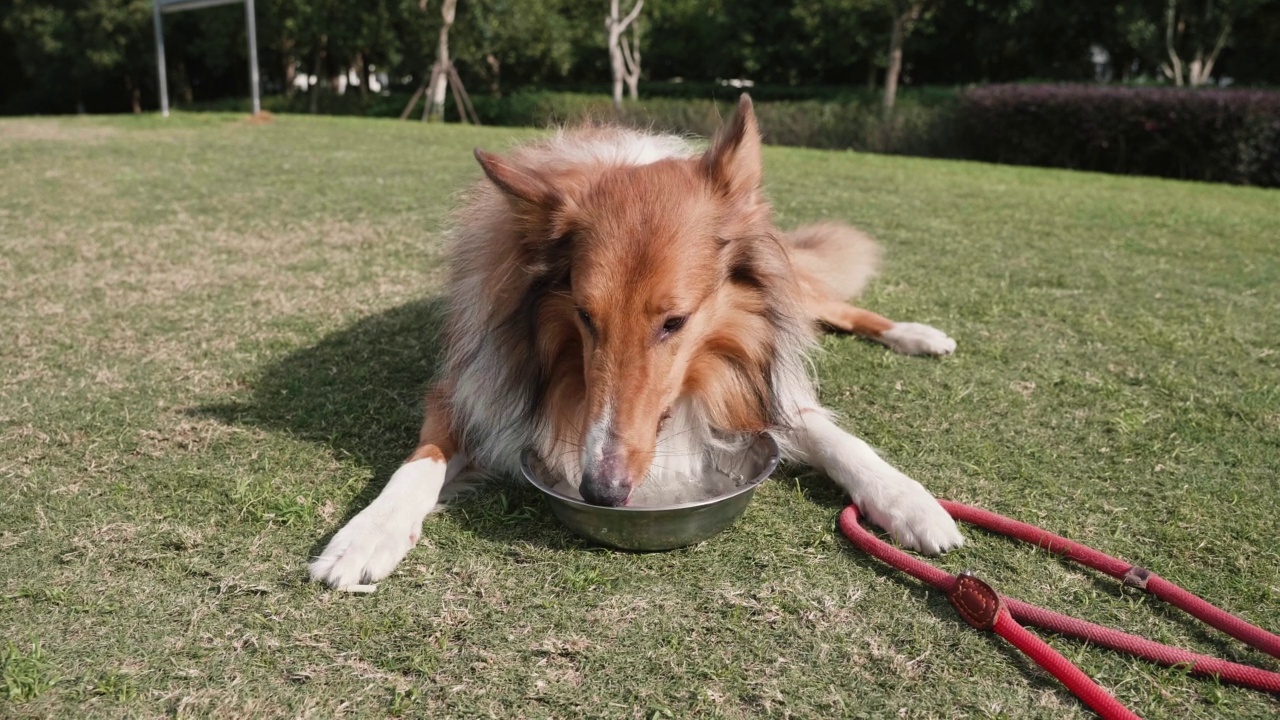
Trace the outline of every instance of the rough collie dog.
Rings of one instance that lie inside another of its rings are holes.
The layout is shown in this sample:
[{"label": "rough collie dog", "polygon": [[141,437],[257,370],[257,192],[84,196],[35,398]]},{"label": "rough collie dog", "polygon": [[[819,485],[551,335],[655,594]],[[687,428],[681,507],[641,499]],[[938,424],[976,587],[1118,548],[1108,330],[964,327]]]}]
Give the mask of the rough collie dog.
[{"label": "rough collie dog", "polygon": [[936,555],[964,542],[953,521],[924,487],[883,461],[868,444],[841,429],[817,401],[806,358],[820,325],[860,335],[907,354],[943,355],[954,351],[955,342],[931,326],[895,322],[844,302],[859,291],[875,269],[876,245],[850,227],[824,223],[784,233],[775,228],[762,187],[761,141],[751,103],[744,95],[734,117],[703,152],[677,137],[598,127],[565,132],[502,156],[475,151],[487,179],[470,190],[452,229],[444,367],[427,395],[419,445],[377,498],[339,531],[310,566],[311,577],[338,588],[385,578],[417,542],[424,519],[437,505],[442,488],[468,469],[515,476],[522,448],[534,448],[551,472],[569,480],[591,504],[624,506],[643,484],[688,484],[694,464],[674,462],[754,433],[773,432],[788,459],[813,465],[843,487],[868,517],[906,547]]}]

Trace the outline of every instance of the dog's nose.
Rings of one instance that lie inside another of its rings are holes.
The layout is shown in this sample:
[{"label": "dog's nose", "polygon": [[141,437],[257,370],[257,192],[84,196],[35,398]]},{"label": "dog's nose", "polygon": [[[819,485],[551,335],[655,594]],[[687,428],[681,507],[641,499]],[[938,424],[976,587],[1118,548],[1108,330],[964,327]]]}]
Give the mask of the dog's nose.
[{"label": "dog's nose", "polygon": [[630,495],[630,486],[623,483],[610,483],[597,480],[591,476],[584,474],[580,489],[582,496],[587,502],[598,506],[619,507],[625,505]]},{"label": "dog's nose", "polygon": [[617,507],[625,505],[631,493],[631,484],[626,476],[625,468],[616,455],[609,453],[602,460],[597,467],[584,471],[580,487],[580,491],[584,499],[591,504],[601,506]]}]

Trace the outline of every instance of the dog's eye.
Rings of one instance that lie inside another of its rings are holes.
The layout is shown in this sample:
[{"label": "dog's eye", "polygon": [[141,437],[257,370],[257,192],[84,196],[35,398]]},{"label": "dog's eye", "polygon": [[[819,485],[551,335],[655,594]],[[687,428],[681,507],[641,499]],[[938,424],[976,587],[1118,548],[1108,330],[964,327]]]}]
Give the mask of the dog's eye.
[{"label": "dog's eye", "polygon": [[581,308],[577,308],[576,310],[578,317],[588,331],[594,334],[595,332],[595,327],[590,314],[585,310]]},{"label": "dog's eye", "polygon": [[670,335],[675,333],[681,329],[686,323],[688,316],[674,316],[666,319],[662,326],[662,331],[664,335]]}]

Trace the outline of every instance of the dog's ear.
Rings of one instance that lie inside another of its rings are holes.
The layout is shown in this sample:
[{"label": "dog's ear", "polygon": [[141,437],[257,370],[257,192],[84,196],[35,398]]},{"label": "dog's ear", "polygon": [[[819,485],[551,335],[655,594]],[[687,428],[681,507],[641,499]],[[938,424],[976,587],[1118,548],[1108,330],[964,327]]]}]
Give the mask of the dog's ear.
[{"label": "dog's ear", "polygon": [[714,138],[711,147],[702,158],[702,169],[709,180],[722,192],[729,196],[742,198],[752,196],[762,185],[761,139],[751,99],[745,92],[740,98],[735,115],[730,121]]},{"label": "dog's ear", "polygon": [[519,167],[498,156],[475,148],[474,154],[486,175],[499,189],[512,198],[546,210],[553,210],[564,202],[560,191],[546,179],[531,170]]}]

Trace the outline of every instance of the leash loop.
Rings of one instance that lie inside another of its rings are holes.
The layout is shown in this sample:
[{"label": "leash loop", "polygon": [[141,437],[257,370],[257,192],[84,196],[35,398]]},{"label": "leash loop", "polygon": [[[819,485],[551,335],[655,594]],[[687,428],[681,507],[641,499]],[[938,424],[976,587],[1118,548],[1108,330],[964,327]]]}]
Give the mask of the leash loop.
[{"label": "leash loop", "polygon": [[[967,570],[958,575],[950,574],[880,539],[859,524],[857,507],[851,504],[839,515],[840,531],[860,550],[942,591],[966,622],[976,628],[995,632],[1036,661],[1106,720],[1131,720],[1137,717],[1058,652],[1019,623],[1031,625],[1167,666],[1186,668],[1192,675],[1210,676],[1225,682],[1273,693],[1280,693],[1280,673],[1195,653],[1050,611],[1001,594]],[[1280,658],[1280,637],[1221,610],[1154,573],[1030,525],[988,511],[942,499],[941,504],[954,518],[1027,542],[1120,579],[1123,584],[1146,591],[1258,649]]]}]

